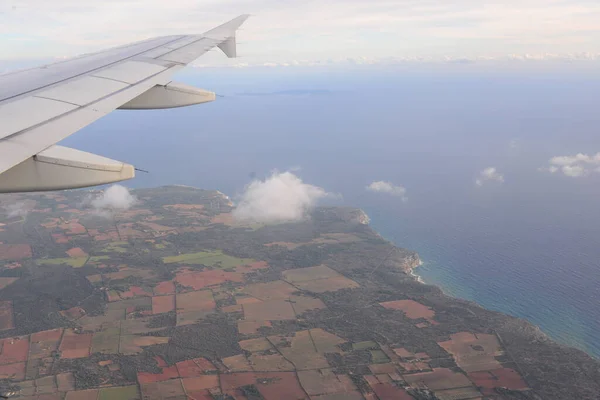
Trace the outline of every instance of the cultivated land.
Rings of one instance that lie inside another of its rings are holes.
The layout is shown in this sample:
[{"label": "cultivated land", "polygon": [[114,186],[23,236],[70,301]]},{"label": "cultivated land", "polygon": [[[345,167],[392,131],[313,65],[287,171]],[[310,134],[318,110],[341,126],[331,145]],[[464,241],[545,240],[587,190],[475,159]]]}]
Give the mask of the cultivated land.
[{"label": "cultivated land", "polygon": [[228,200],[219,193],[180,186],[135,191],[141,202],[133,209],[107,216],[81,206],[89,191],[2,196],[3,204],[22,204],[21,216],[0,216],[0,389],[17,390],[19,399],[213,399],[416,400],[507,399],[597,399],[600,392],[600,364],[582,352],[556,344],[528,323],[443,295],[438,288],[417,283],[408,273],[420,261],[415,253],[392,246],[370,229],[362,211],[343,208],[318,208],[308,222],[270,226],[235,225]]}]

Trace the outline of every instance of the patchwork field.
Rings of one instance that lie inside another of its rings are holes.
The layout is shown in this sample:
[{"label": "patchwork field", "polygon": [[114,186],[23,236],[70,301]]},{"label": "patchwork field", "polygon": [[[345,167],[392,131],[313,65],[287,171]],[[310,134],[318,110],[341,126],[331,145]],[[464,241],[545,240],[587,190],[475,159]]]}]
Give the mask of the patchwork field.
[{"label": "patchwork field", "polygon": [[[530,368],[532,355],[545,346],[530,338],[517,341],[527,329],[507,333],[507,323],[499,316],[448,298],[434,289],[419,284],[405,273],[408,264],[415,265],[419,258],[413,253],[393,247],[369,229],[360,210],[322,208],[308,220],[294,224],[260,225],[239,223],[233,219],[231,201],[218,192],[176,186],[135,192],[139,202],[132,209],[102,213],[84,206],[83,196],[100,195],[83,191],[34,195],[29,216],[0,221],[0,381],[17,391],[19,400],[189,399],[216,400],[471,400],[538,400],[540,365]],[[551,377],[568,376],[568,370],[562,369]],[[537,346],[535,352],[525,352],[533,342]],[[583,375],[569,375],[574,380]]]}]

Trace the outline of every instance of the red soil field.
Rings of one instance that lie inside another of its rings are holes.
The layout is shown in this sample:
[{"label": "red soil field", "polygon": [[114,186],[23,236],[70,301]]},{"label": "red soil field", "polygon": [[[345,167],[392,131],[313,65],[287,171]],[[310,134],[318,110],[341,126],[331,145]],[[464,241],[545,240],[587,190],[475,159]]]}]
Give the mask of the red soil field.
[{"label": "red soil field", "polygon": [[162,368],[162,372],[158,374],[154,374],[145,372],[138,372],[137,377],[138,375],[138,381],[140,384],[147,383],[158,382],[168,380],[173,378],[177,378],[179,376],[177,368],[175,365],[169,367],[163,366]]},{"label": "red soil field", "polygon": [[72,329],[66,329],[59,348],[61,352],[61,358],[68,358],[66,359],[88,357],[90,354],[90,348],[92,340],[92,333],[78,334],[74,333]]},{"label": "red soil field", "polygon": [[32,253],[30,245],[26,244],[0,244],[0,260],[19,260],[32,257]]},{"label": "red soil field", "polygon": [[19,363],[14,363],[6,365],[0,365],[0,379],[6,379],[21,380],[25,379],[25,362],[17,362]]},{"label": "red soil field", "polygon": [[154,293],[157,295],[166,294],[174,294],[175,292],[175,286],[173,281],[163,281],[156,285],[154,289]]},{"label": "red soil field", "polygon": [[19,362],[24,362],[27,360],[29,348],[29,341],[27,336],[23,337],[9,338],[2,340],[2,352],[0,355],[0,365],[9,364]]},{"label": "red soil field", "polygon": [[390,383],[378,383],[371,386],[373,390],[380,400],[415,400],[405,390],[395,386]]},{"label": "red soil field", "polygon": [[168,295],[166,296],[156,296],[152,297],[152,313],[157,314],[169,312],[175,309],[175,295]]},{"label": "red soil field", "polygon": [[243,282],[244,279],[242,274],[234,272],[229,272],[218,270],[206,270],[208,271],[194,272],[185,272],[177,273],[175,280],[183,286],[193,288],[195,291],[209,286],[219,285],[227,281],[238,282]]}]

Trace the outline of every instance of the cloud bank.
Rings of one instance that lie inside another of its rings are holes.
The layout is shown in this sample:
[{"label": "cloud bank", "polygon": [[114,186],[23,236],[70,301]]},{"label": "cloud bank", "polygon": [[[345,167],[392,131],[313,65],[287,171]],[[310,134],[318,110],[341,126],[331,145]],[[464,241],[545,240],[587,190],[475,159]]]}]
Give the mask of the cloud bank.
[{"label": "cloud bank", "polygon": [[19,202],[15,203],[6,205],[3,207],[5,211],[6,215],[7,218],[11,218],[19,216],[20,217],[24,217],[29,213],[30,209],[27,204],[26,202]]},{"label": "cloud bank", "polygon": [[325,190],[319,187],[305,183],[293,173],[288,171],[283,173],[275,172],[265,180],[255,180],[248,185],[242,195],[238,205],[233,212],[235,220],[247,222],[274,223],[292,221],[300,221],[306,219],[309,211],[314,207],[317,201],[329,195]]},{"label": "cloud bank", "polygon": [[566,176],[576,178],[590,175],[593,172],[600,172],[600,151],[594,155],[591,155],[580,153],[570,156],[556,156],[551,158],[548,162],[549,166],[545,167],[539,168],[540,171],[547,172],[554,174],[562,174]]},{"label": "cloud bank", "polygon": [[[325,60],[342,57],[379,59],[390,56],[420,58],[431,56],[441,59],[451,57],[456,60],[504,56],[516,53],[519,59],[537,59],[535,55],[546,57],[556,54],[599,54],[600,48],[599,2],[590,0],[527,0],[505,2],[428,0],[379,0],[368,2],[363,0],[297,1],[257,0],[250,2],[246,0],[115,0],[93,1],[69,0],[20,0],[0,2],[0,34],[4,34],[0,46],[0,54],[15,58],[44,57],[93,51],[109,46],[160,35],[200,33],[241,13],[248,12],[255,14],[240,31],[240,52],[247,63],[289,63],[293,60]],[[208,64],[221,62],[226,58],[214,51],[215,57],[209,54],[201,61]]]},{"label": "cloud bank", "polygon": [[493,182],[504,183],[504,176],[498,172],[495,167],[490,167],[481,171],[478,178],[475,180],[476,186],[483,186],[487,182]]},{"label": "cloud bank", "polygon": [[103,193],[97,197],[89,200],[89,204],[101,214],[105,214],[108,212],[127,210],[137,203],[137,198],[130,193],[129,189],[121,185],[114,185],[103,191]]},{"label": "cloud bank", "polygon": [[382,181],[375,181],[366,187],[368,191],[384,193],[394,196],[400,197],[403,201],[407,201],[406,190],[403,186],[399,185],[395,185],[390,182]]}]

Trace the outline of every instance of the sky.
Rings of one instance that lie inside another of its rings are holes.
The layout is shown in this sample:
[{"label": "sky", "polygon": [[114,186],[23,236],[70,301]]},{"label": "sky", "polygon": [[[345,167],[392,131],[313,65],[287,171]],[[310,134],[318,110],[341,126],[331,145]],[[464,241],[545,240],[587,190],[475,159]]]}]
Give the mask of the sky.
[{"label": "sky", "polygon": [[227,60],[216,52],[205,56],[196,63],[203,66],[292,65],[310,65],[335,62],[375,63],[400,60],[430,61],[435,60],[538,59],[579,59],[600,58],[600,2],[594,0],[340,0],[164,0],[0,0],[0,59],[5,61],[30,60],[68,57],[155,36],[185,33],[201,33],[240,14],[249,13],[253,15],[239,33],[239,59]]}]

